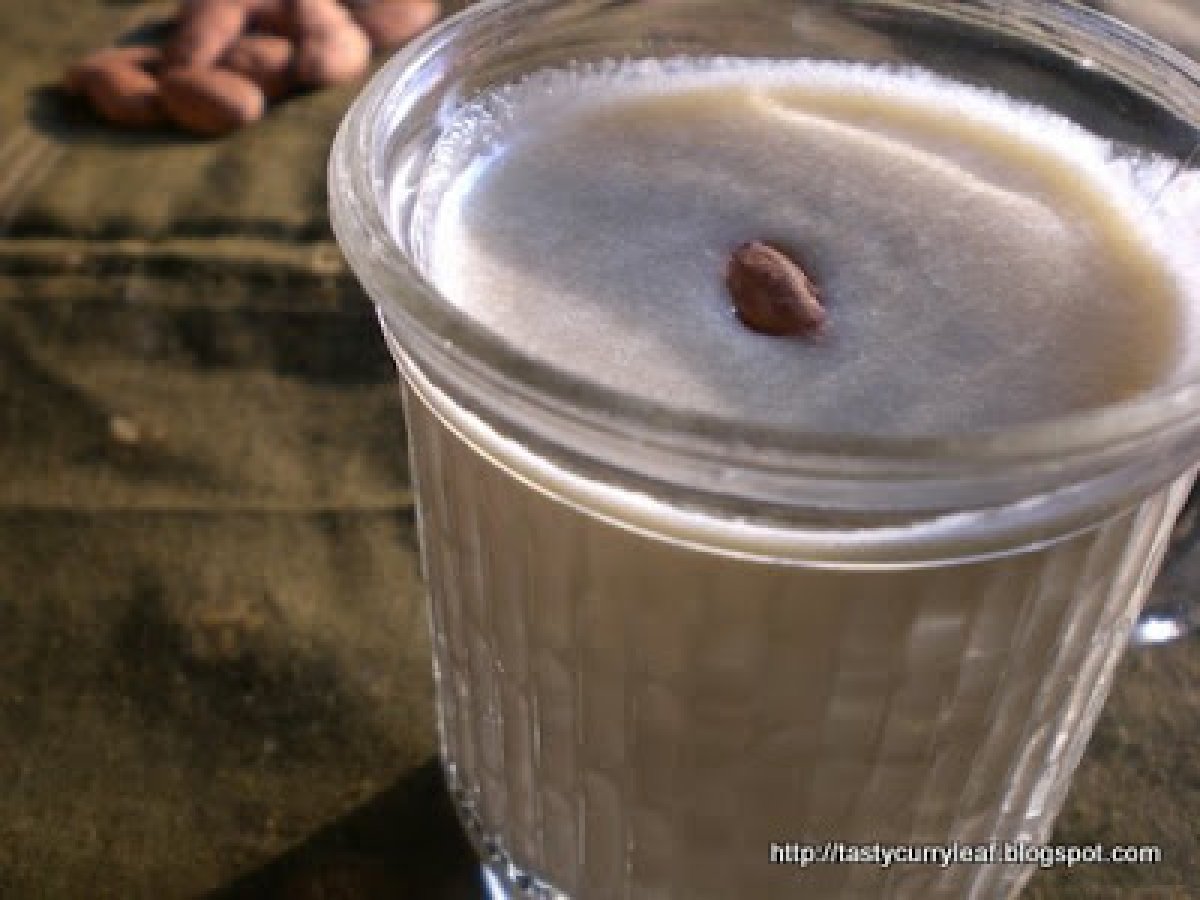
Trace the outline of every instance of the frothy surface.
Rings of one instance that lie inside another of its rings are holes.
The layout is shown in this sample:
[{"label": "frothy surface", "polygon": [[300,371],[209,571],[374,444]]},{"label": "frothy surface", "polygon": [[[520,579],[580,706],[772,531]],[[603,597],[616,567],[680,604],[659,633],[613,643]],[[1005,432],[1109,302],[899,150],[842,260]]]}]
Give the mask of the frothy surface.
[{"label": "frothy surface", "polygon": [[[526,352],[609,386],[679,408],[829,432],[918,434],[975,430],[1041,420],[1130,398],[1164,381],[1182,364],[1183,286],[1173,273],[1138,179],[1155,180],[1112,157],[1111,146],[1052,114],[917,73],[816,62],[677,61],[604,66],[580,72],[545,72],[483,98],[461,112],[436,151],[424,208],[432,226],[429,271],[447,298]],[[824,290],[830,327],[820,340],[768,338],[745,329],[732,313],[722,276],[731,249],[754,238],[799,248]]]}]

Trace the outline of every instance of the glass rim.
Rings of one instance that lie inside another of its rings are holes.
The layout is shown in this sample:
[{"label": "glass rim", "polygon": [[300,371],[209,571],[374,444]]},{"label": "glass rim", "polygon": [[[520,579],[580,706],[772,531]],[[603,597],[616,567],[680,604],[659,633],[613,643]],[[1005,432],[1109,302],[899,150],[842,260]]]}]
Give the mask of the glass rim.
[{"label": "glass rim", "polygon": [[[1048,420],[974,432],[909,435],[841,434],[746,422],[717,414],[684,412],[589,381],[505,341],[444,298],[397,241],[388,224],[389,193],[385,177],[391,129],[432,81],[439,77],[437,62],[461,29],[564,8],[612,7],[608,0],[483,0],[444,20],[393,57],[361,93],[340,125],[330,160],[330,204],[334,229],[352,267],[376,304],[385,327],[413,363],[450,373],[465,395],[501,391],[514,408],[496,416],[511,426],[525,413],[554,416],[605,439],[628,442],[627,428],[636,429],[638,449],[656,449],[671,456],[783,478],[824,478],[836,474],[841,481],[932,483],[989,474],[1034,487],[1040,473],[1048,484],[1063,485],[1065,469],[1086,474],[1128,467],[1149,447],[1186,446],[1193,456],[1200,432],[1200,371],[1181,384],[1158,387],[1129,400]],[[949,15],[992,9],[1008,18],[1055,26],[1075,38],[1078,54],[1101,46],[1115,59],[1154,60],[1159,69],[1152,101],[1200,133],[1200,67],[1177,50],[1112,17],[1064,0],[956,0],[937,5]],[[845,0],[839,5],[901,10],[923,5],[907,0]],[[1184,468],[1175,460],[1161,481]]]}]

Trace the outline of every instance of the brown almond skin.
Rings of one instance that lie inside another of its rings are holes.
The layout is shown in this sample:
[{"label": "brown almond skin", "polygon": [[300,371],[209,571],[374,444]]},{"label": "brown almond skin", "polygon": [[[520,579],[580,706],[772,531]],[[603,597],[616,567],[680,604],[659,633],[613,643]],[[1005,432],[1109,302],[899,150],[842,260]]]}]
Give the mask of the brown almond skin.
[{"label": "brown almond skin", "polygon": [[67,76],[67,83],[72,84],[86,97],[97,114],[110,123],[129,128],[150,128],[164,124],[167,120],[162,102],[159,81],[152,72],[161,62],[161,55],[157,48],[131,47],[100,51],[79,62]]},{"label": "brown almond skin", "polygon": [[334,30],[354,24],[349,11],[336,0],[289,0],[288,14],[290,18],[294,34],[298,37]]},{"label": "brown almond skin", "polygon": [[220,66],[242,75],[257,85],[270,101],[278,100],[290,93],[294,82],[292,69],[294,56],[294,49],[291,41],[284,37],[268,34],[248,34],[238,38],[221,59]]},{"label": "brown almond skin", "polygon": [[277,35],[286,37],[291,36],[293,29],[290,5],[290,0],[243,0],[250,4],[249,27],[253,32]]},{"label": "brown almond skin", "polygon": [[770,336],[808,335],[820,331],[826,320],[826,312],[821,303],[817,286],[797,262],[779,250],[764,243],[756,241],[741,245],[731,256],[726,272],[726,282],[739,319],[749,328]]},{"label": "brown almond skin", "polygon": [[370,40],[362,29],[348,19],[345,25],[325,30],[308,32],[299,41],[296,51],[294,70],[297,82],[305,86],[322,87],[348,83],[360,79],[369,68],[372,49]]},{"label": "brown almond skin", "polygon": [[261,88],[244,76],[225,69],[209,68],[205,69],[172,69],[164,73],[161,82],[161,95],[164,108],[169,118],[179,126],[198,135],[210,137],[222,136],[259,120],[265,112],[266,98]]},{"label": "brown almond skin", "polygon": [[432,25],[440,15],[441,10],[440,3],[435,0],[377,0],[353,7],[350,14],[366,33],[376,49],[391,50],[399,48]]},{"label": "brown almond skin", "polygon": [[202,68],[214,65],[249,25],[250,8],[238,0],[193,0],[183,8],[175,29],[164,47],[165,62],[169,67],[189,68]]},{"label": "brown almond skin", "polygon": [[163,58],[161,50],[155,46],[133,46],[104,48],[90,53],[69,66],[64,75],[62,85],[69,93],[82,95],[86,93],[87,84],[91,81],[97,71],[119,66],[132,65],[154,75],[162,66]]}]

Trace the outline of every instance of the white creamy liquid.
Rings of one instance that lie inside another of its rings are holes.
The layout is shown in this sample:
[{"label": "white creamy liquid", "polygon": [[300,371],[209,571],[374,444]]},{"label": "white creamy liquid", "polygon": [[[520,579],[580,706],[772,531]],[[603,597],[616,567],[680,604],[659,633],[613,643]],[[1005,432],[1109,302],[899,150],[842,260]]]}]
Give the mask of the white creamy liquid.
[{"label": "white creamy liquid", "polygon": [[[474,821],[510,862],[577,900],[992,900],[1009,896],[1028,871],[1019,867],[795,867],[770,865],[770,842],[1045,840],[1187,486],[1185,480],[1086,534],[998,559],[894,572],[775,564],[690,548],[611,523],[644,519],[650,499],[611,488],[603,521],[576,477],[535,461],[410,372],[408,409],[426,574],[431,588],[442,751]],[[677,406],[817,431],[919,433],[1005,426],[1126,399],[1174,377],[1186,364],[1188,276],[1149,201],[1165,174],[1109,161],[1109,147],[1051,115],[922,76],[819,64],[696,61],[543,73],[464,108],[436,151],[423,207],[430,273],[451,301],[532,354],[617,388]],[[762,337],[737,324],[721,278],[728,251],[756,237],[801,247],[825,288],[831,325],[820,341]],[[656,519],[673,538],[693,527],[666,507]],[[711,534],[741,550],[736,523],[712,521]]]},{"label": "white creamy liquid", "polygon": [[[1164,380],[1180,362],[1184,326],[1179,283],[1157,252],[1168,248],[1131,167],[1110,161],[1112,147],[1054,115],[926,76],[833,64],[709,61],[546,73],[483,99],[457,122],[433,169],[458,173],[468,152],[474,161],[434,200],[430,274],[448,298],[525,351],[604,384],[680,408],[822,432],[909,434],[969,431],[1049,418],[1133,397]],[[734,318],[721,274],[732,248],[758,238],[797,249],[824,292],[830,327],[818,340],[783,340],[752,333]]]}]

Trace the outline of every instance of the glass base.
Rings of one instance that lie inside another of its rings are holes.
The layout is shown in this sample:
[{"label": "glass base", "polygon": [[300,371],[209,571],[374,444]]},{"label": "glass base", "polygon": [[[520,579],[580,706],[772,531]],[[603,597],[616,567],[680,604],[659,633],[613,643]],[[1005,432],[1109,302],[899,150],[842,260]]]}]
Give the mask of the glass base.
[{"label": "glass base", "polygon": [[515,862],[496,836],[487,831],[466,791],[461,786],[455,767],[442,762],[448,788],[468,839],[480,859],[480,872],[486,900],[573,900],[570,896],[556,889]]},{"label": "glass base", "polygon": [[558,891],[516,867],[511,862],[501,858],[492,858],[481,862],[480,867],[486,900],[572,900],[569,896]]}]

